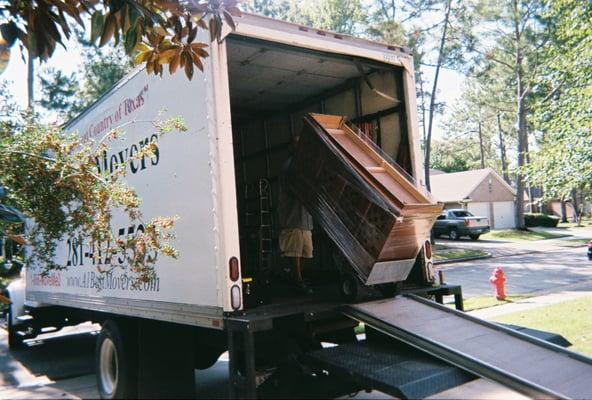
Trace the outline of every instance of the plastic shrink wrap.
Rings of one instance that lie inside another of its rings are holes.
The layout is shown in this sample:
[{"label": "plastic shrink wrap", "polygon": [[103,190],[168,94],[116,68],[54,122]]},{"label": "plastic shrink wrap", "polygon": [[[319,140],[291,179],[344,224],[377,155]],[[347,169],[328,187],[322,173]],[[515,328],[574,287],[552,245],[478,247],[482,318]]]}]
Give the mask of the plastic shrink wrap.
[{"label": "plastic shrink wrap", "polygon": [[305,124],[287,172],[287,180],[294,192],[339,249],[364,283],[370,285],[404,280],[409,273],[419,252],[443,206],[435,201],[430,194],[418,188],[400,167],[387,160],[373,144],[366,141],[346,125],[344,117],[318,114],[310,114],[305,117]]}]

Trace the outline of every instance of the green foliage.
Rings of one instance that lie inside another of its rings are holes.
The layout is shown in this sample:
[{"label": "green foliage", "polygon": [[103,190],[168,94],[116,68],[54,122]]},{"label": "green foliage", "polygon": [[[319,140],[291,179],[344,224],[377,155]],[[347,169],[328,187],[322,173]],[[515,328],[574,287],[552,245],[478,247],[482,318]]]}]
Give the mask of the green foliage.
[{"label": "green foliage", "polygon": [[49,68],[44,75],[40,75],[40,83],[42,90],[43,97],[39,102],[41,106],[48,110],[58,113],[69,119],[79,112],[83,107],[78,93],[79,87],[75,74],[67,75],[60,70]]},{"label": "green foliage", "polygon": [[556,216],[552,215],[548,215],[540,213],[525,213],[525,222],[527,227],[557,227],[560,220],[560,218]]},{"label": "green foliage", "polygon": [[56,1],[52,0],[18,1],[1,0],[0,9],[3,19],[0,28],[4,39],[10,47],[19,42],[35,58],[46,60],[52,56],[58,44],[64,46],[63,39],[68,39],[73,34],[73,26],[85,27],[84,19],[90,18],[90,31],[92,43],[98,42],[101,47],[113,40],[117,44],[122,43],[126,53],[130,54],[140,51],[137,63],[145,63],[148,73],[162,74],[163,66],[167,64],[172,71],[181,66],[190,80],[193,76],[194,68],[203,69],[202,59],[208,55],[203,49],[206,43],[193,43],[196,37],[198,28],[209,30],[211,40],[220,40],[223,21],[234,28],[233,16],[241,16],[236,0],[211,0],[206,2],[157,0],[100,0]]},{"label": "green foliage", "polygon": [[433,141],[432,146],[432,152],[431,167],[446,172],[460,172],[480,168],[479,145],[471,138],[457,138],[449,137],[446,139]]},{"label": "green foliage", "polygon": [[[176,252],[169,242],[173,237],[171,231],[176,217],[160,217],[146,222],[142,217],[140,200],[134,190],[125,184],[126,164],[118,165],[112,173],[108,171],[99,172],[95,164],[107,148],[108,143],[121,137],[121,131],[113,130],[98,141],[81,142],[78,136],[61,131],[58,127],[42,125],[31,120],[16,128],[0,130],[0,180],[8,193],[6,201],[35,222],[26,233],[26,239],[32,247],[27,261],[44,267],[45,271],[66,268],[68,265],[58,265],[54,259],[57,243],[69,237],[84,238],[94,246],[94,257],[122,257],[126,262],[112,268],[127,268],[126,273],[138,283],[149,281],[155,277],[154,266],[158,255],[176,257]],[[131,225],[144,227],[144,231],[134,236],[123,239],[115,237],[111,224],[112,213],[118,210],[125,214]],[[160,138],[168,132],[186,130],[181,120],[172,119],[162,122],[154,122],[154,129]],[[144,147],[126,163],[153,156],[154,147],[154,143]],[[98,272],[105,272],[98,267]]]},{"label": "green foliage", "polygon": [[287,20],[291,5],[288,0],[249,0],[241,2],[241,6],[243,10],[250,13],[257,14],[276,19]]},{"label": "green foliage", "polygon": [[[435,169],[437,164],[442,165],[442,159],[462,158],[458,161],[459,167],[455,170],[461,170],[482,168],[480,158],[483,151],[484,167],[490,167],[500,172],[500,175],[508,176],[508,161],[506,156],[508,148],[515,144],[515,138],[507,132],[513,123],[512,119],[513,115],[507,111],[514,108],[512,103],[508,103],[507,97],[499,95],[505,90],[499,81],[493,81],[476,77],[470,77],[467,81],[459,101],[451,107],[447,117],[443,123],[443,127],[446,133],[445,140],[454,143],[442,148],[441,144],[434,143],[432,162]],[[452,150],[456,154],[449,154]],[[504,158],[502,163],[502,153]],[[467,167],[462,167],[463,163]]]},{"label": "green foliage", "polygon": [[361,0],[290,0],[290,7],[287,15],[287,19],[292,22],[313,27],[320,29],[349,34],[353,34],[361,31],[366,18]]},{"label": "green foliage", "polygon": [[548,22],[551,38],[544,48],[544,64],[537,88],[541,100],[535,106],[536,127],[540,134],[540,142],[537,150],[531,153],[531,163],[525,170],[528,181],[542,186],[546,198],[568,199],[575,187],[589,200],[592,189],[592,66],[590,62],[592,55],[592,3],[574,0],[549,1],[544,16]]},{"label": "green foliage", "polygon": [[79,33],[79,41],[82,46],[82,63],[77,72],[67,75],[61,71],[53,69],[46,70],[40,76],[40,81],[42,93],[42,97],[39,102],[42,107],[51,112],[59,115],[61,121],[67,121],[81,112],[117,83],[132,67],[132,62],[119,47],[112,46],[101,48],[84,39],[82,33]]}]

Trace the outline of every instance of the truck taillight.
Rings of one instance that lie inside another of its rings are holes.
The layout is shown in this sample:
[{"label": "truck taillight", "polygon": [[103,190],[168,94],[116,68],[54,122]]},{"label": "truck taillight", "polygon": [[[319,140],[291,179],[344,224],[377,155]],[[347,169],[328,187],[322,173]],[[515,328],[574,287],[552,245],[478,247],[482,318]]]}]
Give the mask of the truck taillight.
[{"label": "truck taillight", "polygon": [[234,310],[236,310],[240,309],[241,305],[241,293],[240,289],[238,285],[233,285],[230,290],[231,294],[231,305]]},{"label": "truck taillight", "polygon": [[235,257],[231,257],[229,261],[229,273],[231,281],[236,282],[239,278],[239,263],[237,258]]},{"label": "truck taillight", "polygon": [[469,219],[465,218],[464,220],[464,224],[465,226],[469,226]]},{"label": "truck taillight", "polygon": [[428,260],[432,258],[432,249],[431,244],[429,240],[426,240],[425,243],[424,248],[425,246],[425,256]]}]

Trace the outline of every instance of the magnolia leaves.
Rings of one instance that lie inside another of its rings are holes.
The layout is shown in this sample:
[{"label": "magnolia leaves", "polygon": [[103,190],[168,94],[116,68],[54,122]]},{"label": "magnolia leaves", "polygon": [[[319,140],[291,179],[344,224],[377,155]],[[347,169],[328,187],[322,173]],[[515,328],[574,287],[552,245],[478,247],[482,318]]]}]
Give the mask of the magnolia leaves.
[{"label": "magnolia leaves", "polygon": [[[232,17],[241,15],[235,0],[212,0],[208,2],[196,4],[156,0],[149,2],[140,2],[136,0],[120,0],[116,2],[112,0],[109,3],[110,7],[107,12],[95,11],[92,16],[91,25],[91,42],[99,41],[99,47],[114,39],[116,43],[122,40],[127,54],[134,54],[135,64],[146,63],[146,72],[161,75],[166,64],[171,74],[182,68],[189,80],[194,76],[194,66],[203,71],[203,59],[209,55],[205,49],[207,44],[198,42],[194,43],[199,29],[209,29],[212,40],[221,38],[222,19],[234,29],[235,24]],[[209,19],[209,24],[205,22]]]},{"label": "magnolia leaves", "polygon": [[203,72],[203,64],[202,59],[208,57],[209,53],[205,50],[207,44],[194,41],[197,35],[198,29],[198,24],[194,24],[193,17],[187,17],[183,20],[177,17],[171,19],[174,35],[167,37],[164,32],[157,30],[149,33],[146,37],[147,41],[138,45],[135,60],[136,64],[146,63],[146,68],[147,72],[161,75],[163,71],[163,65],[168,64],[169,73],[174,74],[179,67],[183,68],[188,79],[192,79],[194,72],[194,66]]},{"label": "magnolia leaves", "polygon": [[173,0],[37,0],[35,1],[10,1],[0,12],[7,22],[0,24],[1,42],[5,42],[9,48],[17,41],[29,50],[33,56],[45,61],[52,56],[58,43],[64,46],[63,37],[70,38],[72,31],[70,24],[74,22],[85,29],[84,16],[90,16],[90,33],[91,41],[102,46],[114,40],[116,44],[122,42],[126,53],[134,56],[136,63],[146,63],[147,73],[162,74],[164,65],[168,65],[171,74],[181,67],[190,80],[193,76],[195,67],[203,71],[203,59],[209,56],[204,43],[194,43],[199,29],[210,30],[210,40],[221,40],[223,23],[228,24],[230,28],[235,29],[234,17],[240,17],[241,13],[237,6],[237,0],[210,0],[205,2]]},{"label": "magnolia leaves", "polygon": [[222,32],[223,20],[229,25],[232,30],[236,30],[236,26],[232,17],[241,17],[241,12],[237,6],[238,1],[234,0],[210,0],[209,2],[196,5],[194,11],[199,13],[201,21],[206,16],[211,15],[208,26],[210,33],[210,40],[212,41],[216,40],[220,41]]},{"label": "magnolia leaves", "polygon": [[[136,46],[138,52],[134,59],[136,64],[146,63],[147,72],[161,75],[163,71],[163,65],[168,65],[169,73],[173,74],[179,68],[184,69],[186,75],[191,81],[196,67],[203,72],[203,59],[209,55],[205,49],[207,44],[195,41],[199,29],[209,29],[211,41],[221,39],[223,20],[234,30],[235,26],[232,16],[241,17],[241,12],[236,6],[237,2],[233,0],[212,0],[194,5],[181,12],[174,12],[164,25],[160,25],[144,36],[144,41]],[[209,17],[209,24],[205,23]]]},{"label": "magnolia leaves", "polygon": [[67,39],[71,36],[72,31],[70,25],[72,20],[81,26],[84,26],[82,15],[89,12],[97,0],[38,0],[34,1],[10,1],[7,5],[3,5],[2,16],[6,22],[0,25],[0,31],[4,39],[10,47],[18,40],[35,57],[46,60],[52,56],[58,43],[64,47],[63,36]]}]

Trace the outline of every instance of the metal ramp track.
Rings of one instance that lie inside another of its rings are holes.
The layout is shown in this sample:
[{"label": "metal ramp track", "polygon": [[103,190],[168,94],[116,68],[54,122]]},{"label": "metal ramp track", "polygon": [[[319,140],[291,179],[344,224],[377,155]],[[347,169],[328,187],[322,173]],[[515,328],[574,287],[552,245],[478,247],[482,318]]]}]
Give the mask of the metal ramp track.
[{"label": "metal ramp track", "polygon": [[362,322],[383,333],[474,374],[498,382],[507,387],[534,398],[570,398],[577,399],[592,398],[592,359],[510,329],[468,315],[416,296],[408,295],[401,297],[346,306],[343,311],[345,315]]},{"label": "metal ramp track", "polygon": [[395,345],[375,344],[364,341],[356,343],[346,344],[314,351],[306,354],[306,359],[314,365],[330,371],[334,376],[356,382],[360,388],[370,390],[378,390],[401,399],[413,399],[424,398],[466,383],[474,379],[474,376],[404,344]]}]

